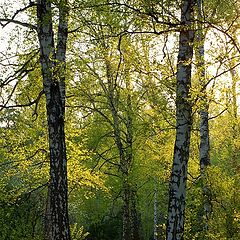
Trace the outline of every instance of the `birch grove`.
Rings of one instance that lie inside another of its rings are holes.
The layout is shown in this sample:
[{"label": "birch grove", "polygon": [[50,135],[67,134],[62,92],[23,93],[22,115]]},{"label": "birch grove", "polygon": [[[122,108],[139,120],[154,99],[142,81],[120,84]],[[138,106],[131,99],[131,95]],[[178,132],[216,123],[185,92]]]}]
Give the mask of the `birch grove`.
[{"label": "birch grove", "polygon": [[238,1],[209,1],[195,0],[168,1],[140,0],[136,1],[110,0],[69,1],[65,0],[37,0],[29,1],[1,0],[0,5],[0,200],[0,239],[7,240],[23,239],[28,240],[145,240],[240,239],[240,197],[238,193],[240,189],[239,164],[240,157],[239,104],[239,81],[240,61],[239,28],[240,18]]}]

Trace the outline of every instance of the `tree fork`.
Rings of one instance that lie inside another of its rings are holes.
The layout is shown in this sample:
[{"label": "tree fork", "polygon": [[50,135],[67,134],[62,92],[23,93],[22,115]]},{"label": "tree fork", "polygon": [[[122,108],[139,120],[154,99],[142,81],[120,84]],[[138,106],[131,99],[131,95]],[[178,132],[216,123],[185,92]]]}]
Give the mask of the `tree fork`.
[{"label": "tree fork", "polygon": [[68,198],[67,175],[67,164],[64,126],[65,104],[65,71],[66,65],[65,61],[67,37],[67,13],[68,15],[67,1],[63,0],[59,2],[59,21],[57,43],[57,48],[54,47],[54,37],[51,7],[51,1],[45,0],[38,0],[37,10],[38,28],[38,35],[40,47],[40,60],[43,79],[43,87],[46,98],[46,103],[48,126],[48,130],[50,157],[50,178],[45,219],[44,235],[46,240],[71,240],[68,213]]}]

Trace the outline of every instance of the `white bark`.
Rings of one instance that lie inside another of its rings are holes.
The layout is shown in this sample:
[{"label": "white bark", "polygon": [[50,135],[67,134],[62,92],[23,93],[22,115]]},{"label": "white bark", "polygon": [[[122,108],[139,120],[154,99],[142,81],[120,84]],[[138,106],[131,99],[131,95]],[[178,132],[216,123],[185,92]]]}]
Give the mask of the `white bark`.
[{"label": "white bark", "polygon": [[210,145],[209,140],[208,107],[209,103],[208,102],[207,93],[205,88],[206,84],[205,69],[204,52],[204,40],[205,40],[202,23],[201,22],[203,19],[203,11],[202,0],[198,0],[198,19],[199,21],[197,35],[198,45],[196,54],[199,79],[200,86],[203,88],[203,95],[201,100],[200,119],[200,169],[202,185],[203,201],[203,213],[204,211],[203,218],[203,229],[204,231],[208,230],[208,219],[211,212],[211,191],[207,183],[206,174],[206,170],[208,165],[210,165]]},{"label": "white bark", "polygon": [[67,20],[68,16],[68,10],[67,1],[65,0],[60,0],[60,4],[59,2],[61,8],[59,12],[58,36],[57,39],[56,59],[56,63],[57,65],[56,70],[58,71],[59,81],[60,94],[61,96],[62,104],[65,109],[65,78],[66,58],[66,48],[67,44],[68,28],[68,24]]},{"label": "white bark", "polygon": [[191,103],[189,102],[191,81],[191,64],[193,53],[193,44],[194,32],[192,29],[193,10],[194,0],[186,0],[182,1],[181,16],[181,27],[179,39],[179,49],[177,69],[177,78],[176,101],[176,137],[174,151],[174,156],[171,176],[169,194],[169,201],[168,216],[166,238],[168,240],[178,240],[183,239],[184,227],[184,217],[186,193],[187,170],[189,154],[190,136],[192,120],[191,113],[192,115]]},{"label": "white bark", "polygon": [[63,0],[59,7],[60,17],[59,22],[57,51],[55,51],[54,42],[54,35],[52,23],[51,1],[45,0],[38,0],[37,10],[38,26],[38,35],[40,47],[40,58],[43,80],[43,88],[45,93],[48,125],[48,132],[50,156],[50,177],[48,193],[48,197],[45,220],[45,240],[71,240],[68,215],[68,203],[67,180],[67,164],[64,125],[65,101],[65,61],[67,34],[67,9],[63,6],[67,6],[67,2]]},{"label": "white bark", "polygon": [[208,117],[208,111],[206,110],[200,110],[200,164],[201,174],[204,175],[205,170],[208,165],[210,164],[210,158],[209,153],[210,147],[209,140],[209,136]]}]

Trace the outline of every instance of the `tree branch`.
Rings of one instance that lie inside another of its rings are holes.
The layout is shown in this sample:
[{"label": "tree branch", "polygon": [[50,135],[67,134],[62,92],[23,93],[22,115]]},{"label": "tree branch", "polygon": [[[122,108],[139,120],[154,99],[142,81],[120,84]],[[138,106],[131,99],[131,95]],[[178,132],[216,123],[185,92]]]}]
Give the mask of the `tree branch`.
[{"label": "tree branch", "polygon": [[[0,18],[0,24],[3,28],[9,24],[10,23],[12,23],[20,25],[24,27],[26,27],[37,31],[37,27],[29,23],[22,22],[18,20],[5,18]],[[7,22],[5,24],[1,23],[3,22]]]},{"label": "tree branch", "polygon": [[[25,7],[18,10],[13,14],[12,18],[0,18],[0,24],[3,28],[9,24],[9,23],[13,23],[26,27],[30,28],[34,30],[37,30],[37,27],[31,24],[22,22],[18,20],[15,20],[15,18],[19,13],[23,12],[29,8],[34,7],[32,6],[37,6],[37,4],[32,2],[30,2],[30,4],[26,6]],[[3,22],[7,22],[5,24],[1,23]]]}]

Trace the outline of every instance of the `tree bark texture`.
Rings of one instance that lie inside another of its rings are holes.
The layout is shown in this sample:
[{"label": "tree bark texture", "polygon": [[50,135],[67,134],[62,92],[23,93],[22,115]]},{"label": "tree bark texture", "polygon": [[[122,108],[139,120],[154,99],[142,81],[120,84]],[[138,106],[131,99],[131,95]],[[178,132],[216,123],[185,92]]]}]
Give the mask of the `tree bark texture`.
[{"label": "tree bark texture", "polygon": [[210,164],[210,154],[209,131],[209,127],[208,120],[209,122],[208,111],[209,106],[206,88],[205,64],[204,57],[204,40],[205,40],[202,23],[203,19],[203,4],[202,0],[198,0],[198,16],[199,24],[198,22],[197,41],[196,57],[197,63],[197,68],[199,79],[199,83],[201,87],[202,91],[202,97],[200,103],[200,162],[200,170],[202,187],[203,201],[203,213],[202,217],[203,231],[208,231],[208,222],[209,216],[212,210],[211,203],[211,191],[209,186],[207,183],[207,177],[206,172],[207,168]]},{"label": "tree bark texture", "polygon": [[191,63],[193,55],[193,46],[194,32],[192,28],[193,11],[194,1],[191,0],[182,1],[181,14],[181,24],[179,40],[179,48],[177,68],[176,106],[176,134],[173,163],[170,182],[169,193],[168,220],[167,218],[166,240],[182,240],[184,231],[184,218],[185,210],[186,192],[187,170],[189,155],[190,136],[192,120],[192,111],[191,102],[189,102],[191,82]]},{"label": "tree bark texture", "polygon": [[203,29],[201,21],[203,19],[202,12],[202,0],[198,0],[198,19],[199,21],[197,35],[197,47],[196,52],[197,68],[199,79],[199,83],[202,89],[201,105],[200,110],[200,166],[201,172],[202,174],[204,170],[210,163],[210,157],[209,152],[210,148],[209,139],[208,115],[208,102],[206,88],[205,70],[204,51],[204,36]]},{"label": "tree bark texture", "polygon": [[203,202],[203,213],[202,217],[203,231],[207,231],[208,229],[208,220],[212,211],[211,194],[211,189],[208,183],[207,182],[207,171],[206,173],[207,168],[210,164],[210,157],[209,150],[210,152],[209,137],[208,116],[208,110],[200,110],[200,162],[201,182],[202,186]]},{"label": "tree bark texture", "polygon": [[38,35],[40,47],[40,60],[43,79],[43,87],[46,98],[46,103],[48,127],[48,132],[50,156],[50,178],[48,192],[48,196],[45,219],[45,240],[71,240],[68,215],[68,201],[67,178],[67,164],[64,126],[65,104],[65,69],[66,65],[65,61],[67,37],[67,17],[68,11],[67,6],[67,2],[63,0],[59,2],[59,19],[57,43],[55,50],[54,41],[54,33],[52,23],[51,1],[45,0],[38,0],[37,10],[38,28]]},{"label": "tree bark texture", "polygon": [[208,116],[208,110],[206,109],[201,109],[200,112],[200,168],[201,174],[204,174],[205,171],[207,166],[210,165],[210,156],[209,152],[210,148],[209,139],[209,135]]},{"label": "tree bark texture", "polygon": [[123,228],[122,239],[125,240],[139,240],[140,238],[139,227],[140,229],[140,221],[139,216],[137,212],[136,205],[136,191],[130,186],[128,182],[124,182],[123,185]]}]

